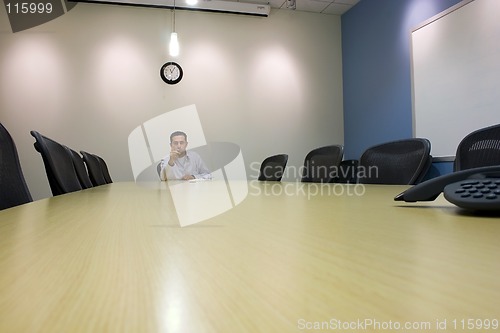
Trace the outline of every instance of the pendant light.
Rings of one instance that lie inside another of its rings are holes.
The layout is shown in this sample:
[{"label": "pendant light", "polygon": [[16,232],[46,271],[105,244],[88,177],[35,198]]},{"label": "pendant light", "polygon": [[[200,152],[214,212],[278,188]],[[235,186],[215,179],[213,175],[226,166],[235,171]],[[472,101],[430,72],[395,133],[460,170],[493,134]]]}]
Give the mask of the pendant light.
[{"label": "pendant light", "polygon": [[173,15],[173,20],[172,18],[173,26],[172,33],[171,33],[169,45],[169,52],[170,56],[175,57],[179,55],[179,45],[178,38],[177,34],[175,30],[175,0],[174,0]]}]

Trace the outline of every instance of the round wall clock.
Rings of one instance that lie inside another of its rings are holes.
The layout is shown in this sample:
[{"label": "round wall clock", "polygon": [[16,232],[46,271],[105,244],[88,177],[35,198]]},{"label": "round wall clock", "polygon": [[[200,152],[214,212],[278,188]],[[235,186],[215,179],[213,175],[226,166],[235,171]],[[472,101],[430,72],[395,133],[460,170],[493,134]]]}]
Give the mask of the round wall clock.
[{"label": "round wall clock", "polygon": [[161,67],[160,71],[160,75],[163,81],[167,83],[168,84],[176,84],[181,81],[181,80],[183,76],[183,71],[180,65],[174,62],[167,62]]}]

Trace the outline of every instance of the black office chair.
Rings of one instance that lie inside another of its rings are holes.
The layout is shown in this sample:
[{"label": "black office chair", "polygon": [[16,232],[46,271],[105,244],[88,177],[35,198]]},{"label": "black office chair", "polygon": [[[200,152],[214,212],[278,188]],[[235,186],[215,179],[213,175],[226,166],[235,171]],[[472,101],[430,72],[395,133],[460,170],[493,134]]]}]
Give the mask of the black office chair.
[{"label": "black office chair", "polygon": [[102,157],[99,156],[94,154],[94,156],[98,159],[101,169],[103,176],[107,184],[109,184],[113,182],[108,169],[107,165],[105,161]]},{"label": "black office chair", "polygon": [[98,158],[94,155],[85,151],[80,151],[83,157],[83,159],[87,167],[88,173],[89,173],[89,177],[93,185],[94,186],[98,186],[107,184],[107,182],[102,171],[101,163],[100,163]]},{"label": "black office chair", "polygon": [[367,149],[362,155],[359,162],[358,173],[358,182],[366,184],[395,184],[406,185],[415,184],[421,181],[432,164],[432,156],[430,155],[431,145],[429,139],[419,138],[408,139],[389,142],[374,146]]},{"label": "black office chair", "polygon": [[82,190],[73,162],[72,156],[66,147],[55,141],[42,135],[36,131],[30,131],[31,135],[37,140],[34,144],[35,149],[41,154],[44,164],[47,176],[52,193],[55,196],[72,192]]},{"label": "black office chair", "polygon": [[466,136],[459,144],[456,152],[456,156],[454,164],[454,171],[458,171],[468,169],[487,166],[500,165],[500,124],[491,126],[474,131]]},{"label": "black office chair", "polygon": [[348,160],[344,160],[340,163],[337,176],[335,178],[333,182],[338,183],[351,183],[349,184],[357,183],[357,179],[359,160],[350,159]]},{"label": "black office chair", "polygon": [[301,182],[309,182],[326,183],[333,182],[338,173],[338,169],[343,157],[343,145],[332,145],[314,149],[307,154],[304,161],[304,165]]},{"label": "black office chair", "polygon": [[161,161],[157,164],[156,169],[159,177],[161,180]]},{"label": "black office chair", "polygon": [[260,181],[281,181],[288,159],[288,154],[278,154],[265,158],[260,167],[260,171],[258,179]]},{"label": "black office chair", "polygon": [[1,210],[31,202],[32,202],[32,197],[26,183],[21,167],[16,146],[10,134],[4,126],[0,122],[0,210]]},{"label": "black office chair", "polygon": [[79,153],[68,147],[66,147],[71,155],[76,172],[80,183],[80,184],[84,190],[85,189],[93,187],[93,185],[91,181],[84,162],[83,159]]}]

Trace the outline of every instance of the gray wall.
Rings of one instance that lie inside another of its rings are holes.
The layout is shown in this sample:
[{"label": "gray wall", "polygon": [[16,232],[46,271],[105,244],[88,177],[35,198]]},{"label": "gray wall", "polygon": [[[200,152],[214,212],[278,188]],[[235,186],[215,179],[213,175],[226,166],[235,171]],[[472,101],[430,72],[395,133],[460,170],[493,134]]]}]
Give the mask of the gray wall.
[{"label": "gray wall", "polygon": [[[35,199],[51,196],[40,155],[33,148],[34,139],[28,133],[33,129],[76,150],[86,150],[101,155],[107,162],[114,181],[133,181],[128,150],[128,136],[133,129],[157,115],[191,104],[196,105],[207,141],[223,141],[236,143],[241,147],[249,179],[257,175],[251,166],[272,154],[286,153],[290,154],[289,167],[300,168],[306,153],[317,146],[343,143],[342,67],[340,16],[281,10],[273,10],[268,18],[261,18],[223,14],[176,11],[176,26],[181,46],[181,55],[176,60],[184,69],[184,78],[178,85],[168,86],[159,78],[159,69],[164,62],[173,59],[166,53],[171,24],[171,10],[101,5],[79,3],[74,9],[59,18],[29,30],[12,34],[4,9],[0,11],[0,120],[10,131],[16,143],[28,185]],[[295,172],[290,172],[286,180],[295,180]]]}]

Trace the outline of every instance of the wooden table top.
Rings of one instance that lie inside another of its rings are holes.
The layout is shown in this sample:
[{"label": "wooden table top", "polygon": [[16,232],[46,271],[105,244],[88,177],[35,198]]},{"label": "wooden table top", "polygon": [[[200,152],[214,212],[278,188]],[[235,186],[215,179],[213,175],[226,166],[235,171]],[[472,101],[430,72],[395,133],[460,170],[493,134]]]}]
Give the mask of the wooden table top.
[{"label": "wooden table top", "polygon": [[[500,219],[486,216],[475,217],[464,213],[440,197],[435,202],[410,204],[393,201],[393,197],[408,187],[404,186],[274,183],[250,181],[245,199],[228,210],[195,224],[181,227],[172,192],[165,183],[116,183],[42,200],[0,212],[0,332],[281,332],[367,332],[380,331],[403,332],[438,331],[497,332],[500,315]],[[217,181],[191,184],[187,192],[220,185]],[[192,203],[193,209],[203,209],[212,202]]]}]

